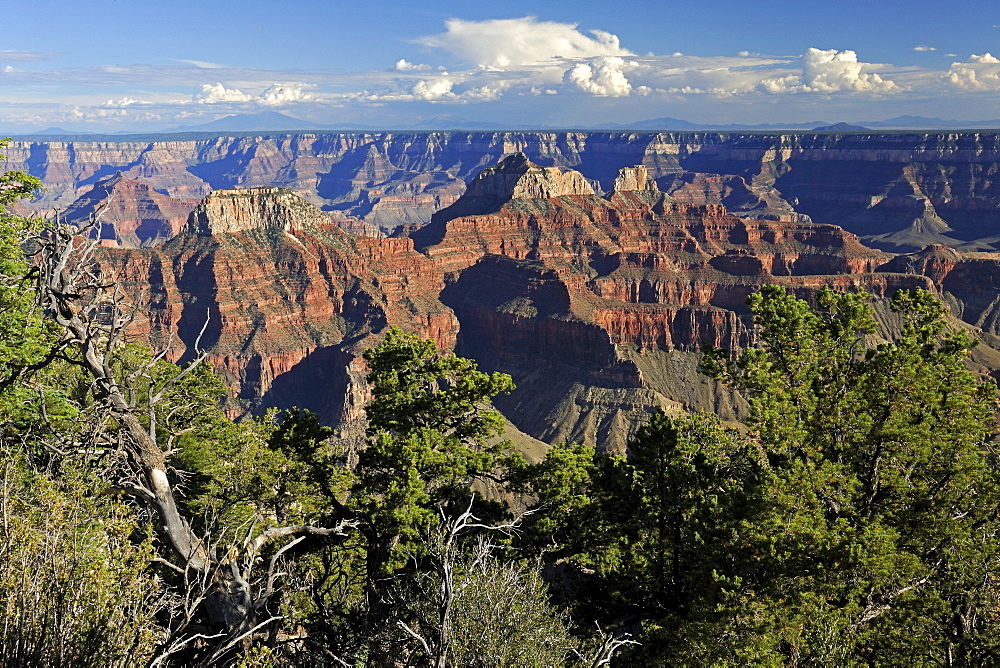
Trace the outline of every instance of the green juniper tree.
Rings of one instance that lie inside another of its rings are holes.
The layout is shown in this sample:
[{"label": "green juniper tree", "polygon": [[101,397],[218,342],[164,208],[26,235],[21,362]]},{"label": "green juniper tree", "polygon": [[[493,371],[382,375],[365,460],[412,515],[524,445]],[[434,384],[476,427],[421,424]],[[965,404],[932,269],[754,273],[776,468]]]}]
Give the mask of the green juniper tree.
[{"label": "green juniper tree", "polygon": [[733,650],[737,656],[799,664],[988,664],[998,661],[1000,482],[990,440],[995,430],[996,385],[979,379],[964,365],[974,341],[965,332],[946,329],[945,307],[927,291],[900,292],[890,301],[899,333],[879,343],[869,296],[820,290],[814,307],[776,287],[767,287],[748,300],[759,329],[758,343],[731,362],[723,351],[708,351],[705,368],[738,390],[749,403],[748,425],[753,428],[763,451],[770,480],[762,499],[769,511],[747,528],[745,552],[753,561],[733,619],[755,619],[755,624],[735,627]]},{"label": "green juniper tree", "polygon": [[606,625],[639,624],[644,632],[626,659],[636,665],[989,665],[1000,659],[1000,479],[992,444],[997,406],[996,387],[965,366],[973,341],[966,333],[947,329],[944,306],[926,291],[901,292],[892,299],[887,338],[880,337],[869,295],[818,291],[814,305],[768,286],[748,300],[757,328],[756,344],[732,359],[727,351],[708,349],[703,368],[741,393],[750,407],[743,436],[704,416],[655,416],[631,441],[627,458],[606,455],[578,446],[556,447],[547,461],[524,469],[529,491],[554,511],[532,525],[534,545],[550,540],[552,561],[571,574],[563,585],[579,620],[598,619]]}]

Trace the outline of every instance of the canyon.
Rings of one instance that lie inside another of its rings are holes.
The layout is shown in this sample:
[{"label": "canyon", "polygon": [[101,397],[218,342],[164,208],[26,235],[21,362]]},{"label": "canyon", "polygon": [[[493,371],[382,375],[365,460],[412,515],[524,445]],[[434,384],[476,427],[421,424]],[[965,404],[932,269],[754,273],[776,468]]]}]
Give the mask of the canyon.
[{"label": "canyon", "polygon": [[[218,189],[205,195],[171,239],[149,248],[108,247],[100,258],[141,302],[144,317],[135,332],[179,361],[191,358],[197,338],[233,392],[228,407],[234,414],[296,405],[316,411],[330,424],[359,420],[367,392],[362,354],[392,324],[416,332],[477,361],[481,369],[511,373],[518,389],[494,401],[519,435],[547,443],[576,440],[619,451],[654,406],[670,411],[712,410],[727,418],[740,418],[742,401],[697,371],[702,344],[737,349],[753,342],[753,329],[744,299],[765,284],[779,284],[806,298],[823,285],[871,293],[884,328],[894,326],[886,301],[898,289],[920,287],[933,291],[951,307],[953,326],[966,328],[980,339],[972,362],[982,374],[1000,371],[1000,255],[957,244],[931,244],[900,254],[870,247],[857,234],[798,210],[770,186],[758,188],[760,205],[742,209],[730,191],[705,184],[726,180],[702,171],[699,202],[672,176],[647,164],[647,153],[603,176],[545,163],[515,149],[477,172],[453,199],[442,198],[426,222],[403,216],[393,236],[357,234],[374,224],[364,216],[350,220],[297,190],[272,184]],[[949,211],[981,209],[988,221],[990,184],[980,183]],[[138,174],[123,177],[158,187]],[[881,165],[872,153],[854,157]],[[638,156],[622,153],[617,163]]]},{"label": "canyon", "polygon": [[[740,217],[768,220],[794,220],[837,225],[859,236],[869,246],[897,252],[914,252],[932,243],[972,252],[998,250],[1000,214],[1000,134],[967,132],[905,133],[564,132],[257,133],[235,136],[196,134],[102,137],[68,141],[14,140],[6,149],[5,169],[24,169],[41,178],[48,189],[32,206],[36,212],[68,208],[106,179],[119,174],[175,202],[166,208],[188,209],[214,189],[278,185],[292,190],[353,230],[376,235],[428,223],[434,213],[455,203],[478,171],[511,153],[522,152],[537,165],[573,170],[583,175],[599,194],[612,190],[620,169],[642,164],[659,189],[678,201],[696,205],[720,204]],[[127,231],[108,237],[125,246],[162,242],[159,232],[134,235]],[[110,211],[106,215],[107,224],[118,225]]]}]

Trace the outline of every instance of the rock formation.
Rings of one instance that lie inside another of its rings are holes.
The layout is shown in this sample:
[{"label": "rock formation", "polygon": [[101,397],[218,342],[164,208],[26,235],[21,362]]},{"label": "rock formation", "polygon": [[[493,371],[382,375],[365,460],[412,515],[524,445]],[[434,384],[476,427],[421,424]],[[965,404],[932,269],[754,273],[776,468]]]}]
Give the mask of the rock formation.
[{"label": "rock formation", "polygon": [[136,333],[162,346],[172,342],[172,359],[188,358],[203,327],[201,346],[210,352],[209,362],[224,375],[236,401],[232,409],[237,411],[266,406],[301,406],[317,411],[331,422],[356,418],[363,398],[351,381],[358,373],[358,355],[367,337],[395,324],[434,339],[441,348],[453,347],[458,325],[452,313],[435,298],[444,286],[443,274],[406,239],[357,238],[341,230],[325,213],[286,190],[275,188],[221,190],[211,194],[193,211],[183,232],[160,247],[137,250],[106,250],[104,257],[134,294],[142,295],[148,319],[137,324]]},{"label": "rock formation", "polygon": [[265,230],[282,231],[290,234],[318,228],[331,223],[330,218],[321,211],[287,189],[272,187],[257,187],[247,189],[239,188],[215,191],[205,198],[191,213],[188,228],[192,233],[212,236]]},{"label": "rock formation", "polygon": [[518,429],[544,441],[582,440],[618,449],[652,406],[714,410],[728,417],[740,415],[740,401],[697,372],[698,351],[703,343],[735,349],[753,340],[744,299],[763,284],[781,284],[806,297],[825,284],[844,290],[866,289],[882,301],[900,288],[923,287],[937,291],[985,342],[976,353],[983,369],[1000,370],[1000,297],[1000,256],[932,246],[912,255],[895,255],[867,247],[851,232],[798,217],[747,218],[734,216],[720,203],[687,203],[657,189],[645,166],[627,166],[609,182],[615,188],[601,197],[581,174],[540,166],[515,153],[471,181],[466,193],[425,226],[393,239],[358,238],[344,232],[323,212],[283,188],[241,188],[215,192],[201,202],[178,237],[155,249],[107,250],[105,257],[148,302],[147,336],[163,341],[168,330],[178,332],[177,358],[185,357],[208,316],[204,343],[236,392],[234,410],[298,404],[321,412],[327,421],[355,417],[364,397],[362,351],[390,323],[414,330],[477,360],[482,368],[512,373],[519,389],[496,403]]},{"label": "rock formation", "polygon": [[689,205],[719,204],[740,217],[837,225],[886,250],[912,252],[934,242],[967,251],[996,250],[1000,220],[1000,187],[992,176],[1000,167],[1000,133],[808,133],[804,134],[679,132],[382,132],[378,133],[308,133],[186,139],[158,136],[66,141],[16,140],[6,150],[5,169],[26,169],[43,180],[48,190],[35,205],[42,211],[66,207],[98,181],[117,171],[177,200],[200,199],[216,188],[284,186],[325,210],[343,214],[387,231],[402,225],[417,226],[427,223],[434,213],[456,202],[476,173],[507,155],[522,152],[537,165],[574,169],[605,192],[614,189],[620,168],[641,165],[660,190]]},{"label": "rock formation", "polygon": [[100,235],[107,245],[117,245],[134,248],[156,245],[165,241],[178,233],[195,205],[196,201],[178,199],[156,192],[146,183],[117,174],[98,180],[92,188],[69,206],[61,215],[69,223],[84,224],[93,216],[99,214],[101,226]]}]

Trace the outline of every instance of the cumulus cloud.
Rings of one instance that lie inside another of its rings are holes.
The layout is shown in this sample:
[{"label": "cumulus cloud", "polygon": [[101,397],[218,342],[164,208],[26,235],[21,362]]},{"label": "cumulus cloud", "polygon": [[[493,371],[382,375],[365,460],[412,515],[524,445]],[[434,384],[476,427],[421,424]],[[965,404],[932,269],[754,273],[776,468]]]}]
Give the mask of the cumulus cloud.
[{"label": "cumulus cloud", "polygon": [[601,56],[626,56],[634,54],[621,46],[618,36],[599,30],[591,30],[588,35],[577,30],[577,24],[542,21],[533,16],[520,18],[473,21],[450,19],[445,22],[446,33],[418,38],[417,43],[428,47],[441,49],[466,61],[483,67],[501,69],[543,63],[556,59],[583,59]]},{"label": "cumulus cloud", "polygon": [[225,87],[221,82],[215,84],[202,84],[199,92],[194,95],[194,100],[199,103],[210,104],[232,102],[247,102],[254,98],[235,88],[230,89]]},{"label": "cumulus cloud", "polygon": [[401,59],[396,62],[393,69],[396,71],[427,71],[432,69],[430,65],[424,64],[418,64],[412,63],[404,59]]},{"label": "cumulus cloud", "polygon": [[856,52],[850,50],[838,51],[834,49],[826,50],[810,48],[803,57],[803,81],[809,89],[819,92],[853,91],[862,92],[889,92],[896,88],[896,84],[890,80],[885,80],[877,74],[864,72],[871,65],[858,61]]},{"label": "cumulus cloud", "polygon": [[263,91],[255,100],[263,105],[274,106],[307,101],[313,97],[310,94],[306,93],[304,84],[291,83],[284,84],[278,83],[274,83]]},{"label": "cumulus cloud", "polygon": [[573,85],[586,92],[597,96],[616,97],[628,96],[632,90],[632,86],[623,70],[629,65],[635,66],[634,62],[628,63],[620,57],[611,56],[595,58],[591,63],[578,63],[566,72],[564,79],[566,83]]},{"label": "cumulus cloud", "polygon": [[918,45],[913,48],[914,51],[921,52],[936,51],[937,49],[936,47],[924,45]]},{"label": "cumulus cloud", "polygon": [[488,83],[482,86],[469,89],[461,93],[460,97],[465,100],[472,102],[484,102],[497,100],[502,96],[511,85],[510,81],[499,81]]},{"label": "cumulus cloud", "polygon": [[446,77],[441,77],[430,80],[421,80],[414,85],[411,92],[414,98],[429,101],[438,101],[444,99],[453,99],[457,96],[452,91],[454,84],[452,80]]},{"label": "cumulus cloud", "polygon": [[802,57],[802,73],[761,80],[757,89],[767,93],[810,92],[826,93],[845,92],[888,93],[899,91],[899,87],[894,81],[883,79],[879,74],[868,71],[875,66],[868,63],[859,62],[856,52],[851,50],[839,51],[835,49],[825,50],[809,48]]},{"label": "cumulus cloud", "polygon": [[252,103],[267,106],[277,106],[313,100],[312,96],[304,90],[310,85],[298,83],[274,83],[267,87],[258,95],[250,95],[236,88],[227,88],[222,82],[213,84],[202,84],[199,91],[192,97],[194,101],[201,104],[243,103]]},{"label": "cumulus cloud", "polygon": [[147,104],[149,103],[127,96],[126,96],[118,100],[109,99],[101,106],[107,108],[122,108],[138,104]]},{"label": "cumulus cloud", "polygon": [[1000,90],[1000,60],[989,53],[979,55],[972,54],[967,62],[962,63],[958,62],[952,63],[947,73],[947,79],[954,86],[962,90],[973,91],[991,91]]}]

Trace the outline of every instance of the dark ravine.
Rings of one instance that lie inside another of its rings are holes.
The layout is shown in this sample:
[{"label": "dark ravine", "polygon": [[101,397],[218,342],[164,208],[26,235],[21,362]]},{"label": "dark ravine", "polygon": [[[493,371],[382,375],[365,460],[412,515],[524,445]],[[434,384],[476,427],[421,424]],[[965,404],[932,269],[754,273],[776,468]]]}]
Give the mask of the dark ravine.
[{"label": "dark ravine", "polygon": [[899,255],[869,248],[852,233],[798,216],[734,217],[722,203],[688,203],[663,192],[647,167],[627,167],[611,180],[619,189],[600,196],[582,175],[543,168],[516,154],[476,176],[465,198],[435,215],[433,222],[404,236],[384,239],[356,237],[343,231],[318,209],[284,188],[220,190],[202,201],[178,236],[156,249],[106,249],[105,256],[137,293],[147,295],[148,323],[142,335],[162,342],[171,328],[179,334],[173,357],[184,359],[208,313],[210,358],[234,389],[233,411],[297,405],[317,410],[328,422],[357,418],[366,393],[361,352],[390,324],[417,332],[478,361],[483,369],[510,372],[519,388],[496,403],[518,430],[545,441],[581,440],[618,450],[652,407],[713,410],[727,417],[739,417],[740,402],[696,371],[702,343],[735,349],[753,340],[744,299],[765,284],[780,284],[805,297],[826,284],[841,290],[869,290],[883,314],[887,298],[900,288],[924,287],[938,294],[984,343],[977,351],[977,363],[985,373],[1000,371],[1000,295],[1000,254],[962,252],[934,245],[915,253]]},{"label": "dark ravine", "polygon": [[690,132],[374,132],[370,133],[308,133],[184,139],[161,135],[117,141],[14,141],[6,150],[5,169],[26,169],[43,180],[49,190],[35,205],[40,210],[69,206],[101,180],[118,172],[178,201],[192,201],[222,187],[285,186],[328,212],[360,220],[353,229],[369,224],[386,229],[427,224],[434,213],[455,203],[477,171],[518,150],[542,167],[572,168],[605,192],[612,189],[620,168],[643,165],[660,190],[687,204],[723,204],[730,213],[746,217],[840,225],[873,246],[895,251],[915,251],[933,242],[969,251],[998,249],[1000,238],[1000,133],[810,133],[794,134]]}]

